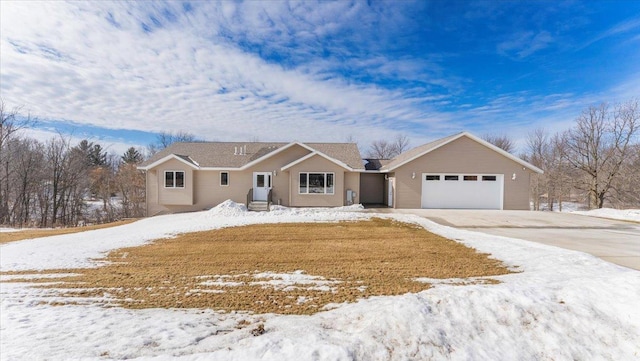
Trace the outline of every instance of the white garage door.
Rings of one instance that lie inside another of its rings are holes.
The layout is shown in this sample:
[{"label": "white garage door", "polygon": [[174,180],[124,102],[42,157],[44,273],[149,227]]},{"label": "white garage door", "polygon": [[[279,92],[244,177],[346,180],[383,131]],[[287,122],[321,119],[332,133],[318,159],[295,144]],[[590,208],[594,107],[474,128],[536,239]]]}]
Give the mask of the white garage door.
[{"label": "white garage door", "polygon": [[504,176],[500,174],[438,174],[422,173],[422,195],[421,202],[422,208],[475,209],[502,209]]}]

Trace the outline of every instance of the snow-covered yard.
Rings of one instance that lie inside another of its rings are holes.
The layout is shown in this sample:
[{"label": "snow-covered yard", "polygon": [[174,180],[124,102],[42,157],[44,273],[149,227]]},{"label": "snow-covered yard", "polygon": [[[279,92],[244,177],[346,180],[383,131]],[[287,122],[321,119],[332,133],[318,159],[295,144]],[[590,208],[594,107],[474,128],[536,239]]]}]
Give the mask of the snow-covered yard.
[{"label": "snow-covered yard", "polygon": [[640,209],[627,209],[623,210],[607,208],[600,209],[595,209],[587,211],[572,211],[572,213],[585,215],[589,216],[605,218],[631,221],[640,222]]},{"label": "snow-covered yard", "polygon": [[[453,285],[465,280],[443,280],[430,289],[416,294],[375,297],[309,316],[253,315],[242,313],[220,313],[213,310],[189,310],[157,309],[135,310],[84,305],[51,306],[43,296],[52,291],[29,288],[24,284],[0,283],[0,353],[2,360],[76,359],[91,360],[121,359],[154,360],[259,360],[415,360],[442,359],[465,360],[627,360],[640,359],[640,272],[613,265],[586,254],[518,240],[453,229],[410,215],[381,215],[359,212],[359,207],[323,210],[278,208],[271,213],[249,213],[240,205],[227,202],[211,211],[155,217],[122,226],[61,236],[15,242],[0,246],[0,271],[92,267],[97,265],[93,260],[114,249],[133,246],[180,233],[259,223],[322,222],[363,219],[380,216],[416,223],[431,231],[492,255],[520,272],[497,277],[502,283],[495,285]],[[258,324],[264,324],[264,334],[255,337],[252,332]]]}]

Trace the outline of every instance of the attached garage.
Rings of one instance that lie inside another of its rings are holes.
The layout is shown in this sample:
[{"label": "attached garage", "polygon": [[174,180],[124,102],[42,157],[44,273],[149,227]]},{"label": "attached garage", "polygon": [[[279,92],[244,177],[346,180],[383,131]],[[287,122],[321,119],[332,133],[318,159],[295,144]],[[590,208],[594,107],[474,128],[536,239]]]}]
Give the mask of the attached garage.
[{"label": "attached garage", "polygon": [[529,210],[530,179],[532,174],[542,173],[542,170],[515,156],[469,133],[464,132],[434,141],[402,153],[379,169],[393,184],[387,199],[393,199],[391,207],[398,208],[486,209],[507,210]]},{"label": "attached garage", "polygon": [[423,173],[422,177],[421,208],[454,209],[503,209],[504,187],[504,176],[501,174],[453,174],[449,173],[437,174]]}]

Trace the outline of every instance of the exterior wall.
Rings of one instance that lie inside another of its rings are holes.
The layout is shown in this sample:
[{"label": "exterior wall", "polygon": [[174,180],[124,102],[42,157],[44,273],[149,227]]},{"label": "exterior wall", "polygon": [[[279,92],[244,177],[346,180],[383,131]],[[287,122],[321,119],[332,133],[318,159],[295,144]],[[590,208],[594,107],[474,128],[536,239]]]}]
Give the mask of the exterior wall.
[{"label": "exterior wall", "polygon": [[[344,187],[345,191],[343,192],[344,196],[343,204],[348,205],[353,204],[357,204],[361,203],[360,198],[361,200],[361,190],[360,185],[361,173],[357,172],[351,172],[343,170],[344,172]],[[346,190],[351,190],[356,192],[356,196],[353,198],[352,203],[349,203],[350,200],[347,197]]]},{"label": "exterior wall", "polygon": [[[315,156],[307,160],[288,169],[290,184],[290,206],[299,207],[336,207],[345,205],[346,190],[345,185],[345,169],[330,161],[320,156]],[[299,172],[330,172],[334,173],[334,195],[318,194],[299,194]],[[356,177],[348,177],[351,189],[359,193],[359,175]],[[356,185],[356,178],[358,185]]]},{"label": "exterior wall", "polygon": [[[395,170],[396,186],[396,198],[394,202],[396,208],[421,208],[421,193],[422,181],[420,177],[422,173],[485,174],[504,174],[504,197],[503,210],[529,210],[529,182],[531,172],[516,162],[466,137],[462,137],[396,169]],[[417,173],[415,179],[410,178],[413,172]],[[512,181],[512,175],[516,173],[516,179]]]},{"label": "exterior wall", "polygon": [[[272,172],[272,196],[274,204],[280,204],[286,206],[290,206],[289,187],[289,175],[287,171],[283,172],[279,171],[282,167],[295,161],[311,153],[308,149],[296,145],[280,153],[259,163],[247,170],[243,176],[248,182],[243,183],[244,194],[242,203],[246,203],[246,196],[247,192],[253,185],[253,172]],[[275,170],[275,177],[273,174]]]},{"label": "exterior wall", "polygon": [[[193,168],[177,160],[173,159],[162,164],[156,168],[156,180],[158,199],[158,204],[184,206],[193,204],[193,195],[194,185]],[[182,171],[185,173],[184,186],[183,188],[165,188],[164,182],[165,171]]]},{"label": "exterior wall", "polygon": [[385,191],[386,191],[384,175],[377,173],[361,173],[360,178],[360,199],[362,203],[373,204],[385,204]]},{"label": "exterior wall", "polygon": [[[157,214],[196,211],[212,208],[228,199],[238,203],[246,203],[246,199],[249,189],[253,187],[253,172],[272,172],[273,200],[275,204],[289,205],[289,172],[280,172],[281,167],[309,154],[309,150],[299,146],[294,146],[284,151],[267,159],[244,171],[229,171],[229,186],[220,186],[220,173],[225,171],[201,170],[196,170],[177,160],[170,160],[147,172],[147,215],[152,216]],[[185,170],[185,191],[164,189],[164,170]],[[277,175],[273,175],[274,169]]]}]

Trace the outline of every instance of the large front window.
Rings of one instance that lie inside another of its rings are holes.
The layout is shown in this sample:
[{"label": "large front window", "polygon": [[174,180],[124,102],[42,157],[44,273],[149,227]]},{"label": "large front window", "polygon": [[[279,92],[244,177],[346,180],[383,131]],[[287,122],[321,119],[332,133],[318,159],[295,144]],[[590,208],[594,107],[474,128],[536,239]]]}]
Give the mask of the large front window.
[{"label": "large front window", "polygon": [[300,173],[300,179],[299,194],[334,194],[334,173]]},{"label": "large front window", "polygon": [[165,171],[165,188],[184,188],[185,171]]}]

